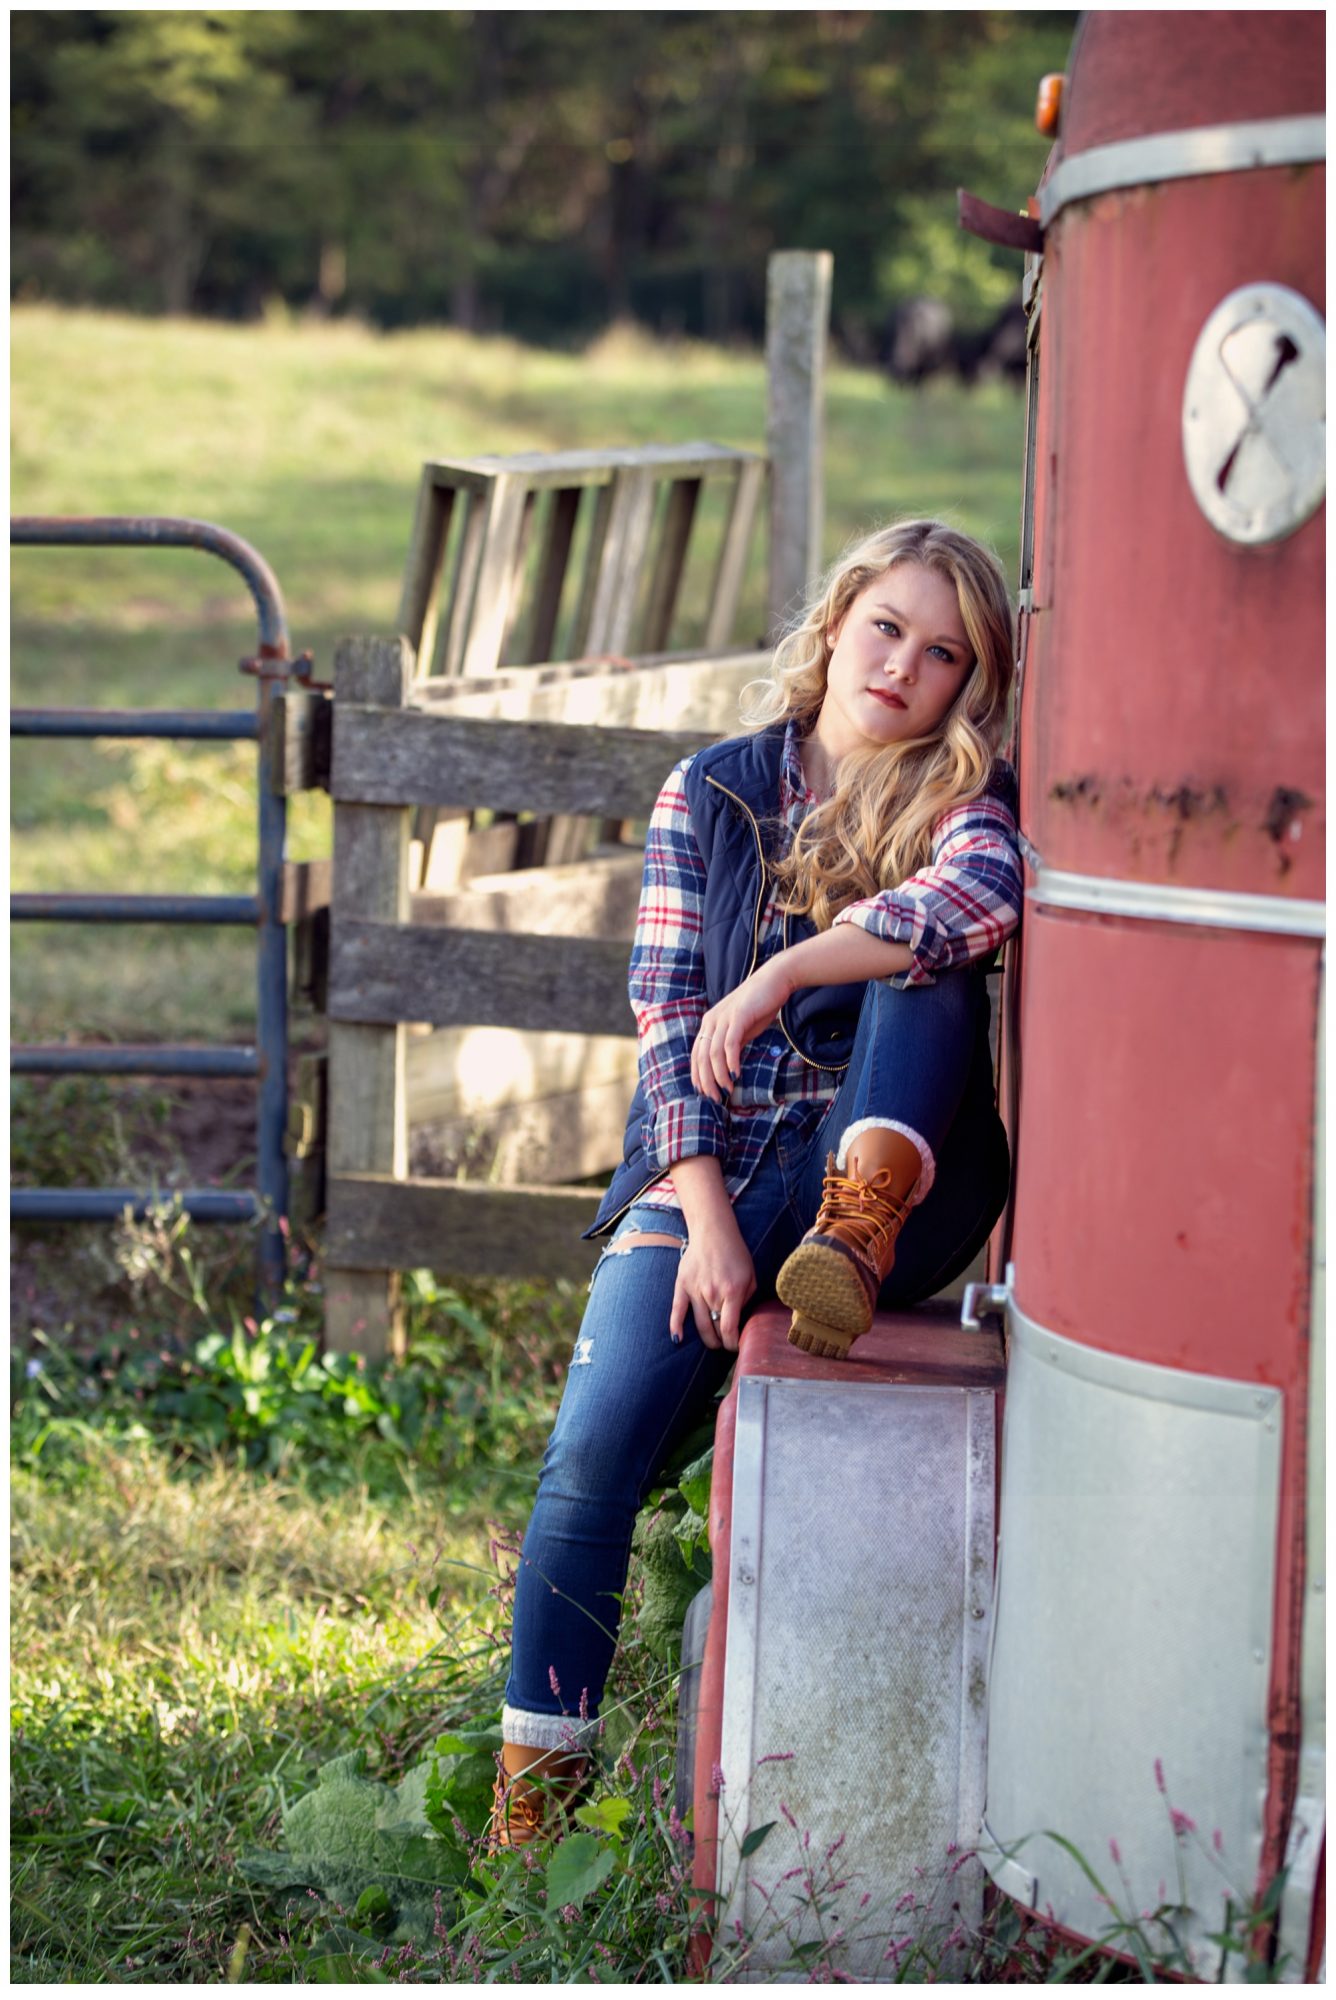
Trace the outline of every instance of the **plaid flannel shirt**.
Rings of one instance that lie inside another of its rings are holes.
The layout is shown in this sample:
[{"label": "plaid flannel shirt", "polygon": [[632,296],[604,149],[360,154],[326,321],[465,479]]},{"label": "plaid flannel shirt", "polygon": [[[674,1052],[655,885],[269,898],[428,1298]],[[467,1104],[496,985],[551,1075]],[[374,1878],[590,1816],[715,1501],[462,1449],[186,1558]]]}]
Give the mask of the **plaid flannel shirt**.
[{"label": "plaid flannel shirt", "polygon": [[[726,1189],[732,1200],[746,1187],[773,1129],[780,1119],[815,1130],[843,1080],[840,1074],[813,1068],[797,1057],[776,1025],[746,1046],[740,1076],[726,1105],[716,1104],[695,1091],[689,1070],[692,1045],[707,1006],[701,936],[706,868],[692,828],[683,779],[691,757],[673,768],[659,796],[647,832],[642,891],[630,962],[629,993],[638,1028],[640,1077],[651,1109],[642,1129],[649,1163],[666,1170],[674,1160],[705,1153],[720,1156]],[[1019,924],[1022,886],[1014,817],[1003,803],[988,796],[945,813],[933,827],[932,863],[896,887],[848,905],[834,919],[911,948],[912,965],[889,980],[900,986],[931,985],[936,975],[993,953]],[[818,801],[803,780],[798,734],[791,722],[783,744],[779,807],[791,833]],[[782,948],[782,906],[773,893],[763,913],[758,965]],[[657,1182],[638,1199],[648,1205],[680,1207],[669,1178]]]}]

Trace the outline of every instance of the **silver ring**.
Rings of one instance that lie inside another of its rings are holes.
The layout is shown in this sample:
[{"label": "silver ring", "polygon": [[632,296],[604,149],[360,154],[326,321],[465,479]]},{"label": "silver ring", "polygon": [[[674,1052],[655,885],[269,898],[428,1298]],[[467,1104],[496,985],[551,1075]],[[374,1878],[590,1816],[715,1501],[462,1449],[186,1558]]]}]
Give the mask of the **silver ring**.
[{"label": "silver ring", "polygon": [[711,1309],[709,1315],[711,1322],[716,1324],[720,1321],[721,1315],[720,1311]]}]

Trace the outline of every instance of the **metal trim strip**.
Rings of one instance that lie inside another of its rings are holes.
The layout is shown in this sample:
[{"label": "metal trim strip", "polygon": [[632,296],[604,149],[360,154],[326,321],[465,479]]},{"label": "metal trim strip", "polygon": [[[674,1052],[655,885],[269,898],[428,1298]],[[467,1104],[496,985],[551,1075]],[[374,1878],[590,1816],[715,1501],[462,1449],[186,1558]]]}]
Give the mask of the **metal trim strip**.
[{"label": "metal trim strip", "polygon": [[1182,178],[1325,160],[1325,119],[1320,113],[1159,133],[1094,148],[1065,159],[1039,192],[1041,226],[1046,230],[1064,206],[1107,192]]},{"label": "metal trim strip", "polygon": [[730,1813],[722,1818],[717,1850],[717,1891],[730,1898],[740,1881],[741,1845],[747,1831],[752,1772],[762,1508],[768,1380],[749,1376],[739,1381],[732,1473],[732,1503],[724,1687],[721,1718],[720,1763],[727,1779]]},{"label": "metal trim strip", "polygon": [[1039,904],[1144,920],[1198,925],[1321,939],[1326,935],[1325,905],[1318,901],[1091,876],[1045,867],[1027,842],[1026,858],[1035,871],[1036,881],[1026,889],[1026,898]]},{"label": "metal trim strip", "polygon": [[997,1398],[991,1390],[965,1390],[966,1439],[964,1616],[961,1643],[961,1682],[960,1751],[957,1792],[961,1845],[977,1847],[984,1830],[986,1711],[980,1728],[970,1729],[970,1708],[978,1689],[986,1689],[991,1640],[994,1569]]},{"label": "metal trim strip", "polygon": [[1077,1378],[1134,1397],[1264,1422],[1278,1431],[1283,1392],[1261,1383],[1182,1370],[1087,1346],[1055,1332],[1030,1317],[1018,1303],[1013,1288],[1007,1307],[1008,1336],[1036,1359],[1044,1361]]},{"label": "metal trim strip", "polygon": [[1300,1743],[1297,1790],[1286,1847],[1286,1883],[1278,1913],[1281,1948],[1290,1954],[1284,1983],[1302,1983],[1313,1976],[1309,1967],[1318,1866],[1325,1836],[1326,1530],[1324,1503],[1326,1488],[1325,1220],[1326,1216],[1326,1057],[1324,961],[1317,1008],[1316,1077],[1314,1125],[1311,1270],[1309,1312],[1310,1343],[1305,1482],[1305,1566],[1300,1651]]}]

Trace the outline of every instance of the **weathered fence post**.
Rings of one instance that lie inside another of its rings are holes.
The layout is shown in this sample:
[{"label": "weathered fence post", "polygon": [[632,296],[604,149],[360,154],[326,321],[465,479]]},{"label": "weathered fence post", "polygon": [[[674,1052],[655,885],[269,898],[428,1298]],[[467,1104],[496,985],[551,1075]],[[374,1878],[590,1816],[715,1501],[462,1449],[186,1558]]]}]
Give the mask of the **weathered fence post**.
[{"label": "weathered fence post", "polygon": [[[407,1174],[407,1112],[405,1078],[405,1026],[357,1024],[332,1020],[329,1025],[329,1173],[380,1173],[402,1178]],[[334,809],[334,860],[331,923],[335,936],[341,921],[360,918],[404,923],[409,914],[409,808],[402,806],[348,804],[336,802]],[[403,1346],[399,1273],[383,1269],[335,1267],[326,1270],[326,1344],[329,1349],[378,1356]],[[406,639],[356,639],[340,641],[334,656],[335,729],[340,705],[357,704],[391,709],[404,707],[414,674],[414,652]]]},{"label": "weathered fence post", "polygon": [[779,636],[821,566],[824,494],[824,375],[833,263],[830,251],[785,251],[772,254],[767,266],[767,451],[771,466],[768,636],[772,642]]}]

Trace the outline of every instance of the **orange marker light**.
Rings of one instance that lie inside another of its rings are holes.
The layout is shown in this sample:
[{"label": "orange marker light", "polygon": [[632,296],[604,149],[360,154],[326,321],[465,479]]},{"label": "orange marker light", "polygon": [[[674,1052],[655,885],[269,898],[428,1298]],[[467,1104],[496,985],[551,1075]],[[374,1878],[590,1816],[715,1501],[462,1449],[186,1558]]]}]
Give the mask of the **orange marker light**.
[{"label": "orange marker light", "polygon": [[1059,131],[1062,96],[1065,83],[1064,73],[1048,73],[1041,79],[1038,90],[1035,115],[1036,129],[1044,136],[1055,137]]}]

